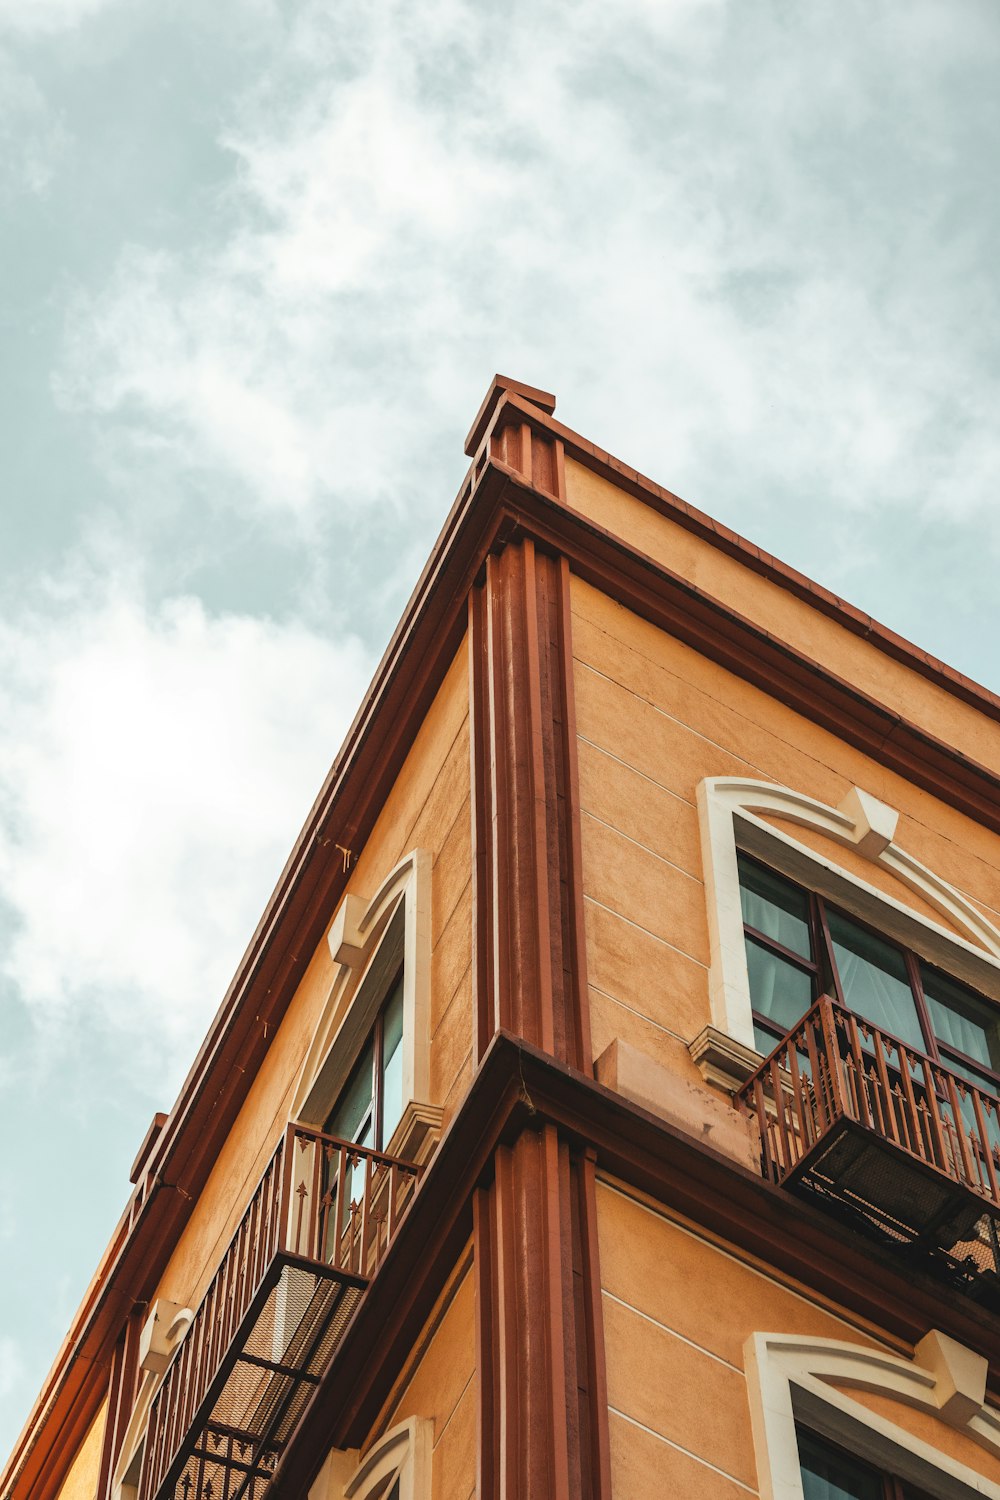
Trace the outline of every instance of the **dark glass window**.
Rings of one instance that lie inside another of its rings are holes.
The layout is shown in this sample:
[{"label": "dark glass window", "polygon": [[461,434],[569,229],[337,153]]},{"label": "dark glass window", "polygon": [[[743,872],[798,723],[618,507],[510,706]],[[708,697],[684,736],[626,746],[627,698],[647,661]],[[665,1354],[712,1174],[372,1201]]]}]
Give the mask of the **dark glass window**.
[{"label": "dark glass window", "polygon": [[[351,1073],[323,1127],[325,1133],[377,1152],[385,1151],[401,1119],[403,1110],[402,1048],[403,1023],[403,980],[400,972],[383,1003]],[[352,1205],[363,1201],[366,1176],[372,1170],[366,1158],[346,1159],[343,1183],[337,1184],[337,1161],[331,1157],[326,1164],[326,1187],[336,1193],[339,1206],[327,1225],[328,1253],[332,1253],[333,1235],[347,1236],[353,1233]]]},{"label": "dark glass window", "polygon": [[350,1076],[324,1125],[324,1132],[377,1151],[385,1149],[401,1119],[403,1108],[402,1079],[403,983],[400,973],[382,1006]]},{"label": "dark glass window", "polygon": [[805,1500],[884,1500],[884,1487],[879,1473],[825,1442],[801,1427],[797,1432],[801,1477]]},{"label": "dark glass window", "polygon": [[834,910],[826,914],[835,969],[844,1003],[857,1014],[911,1046],[920,1049],[924,1040],[904,953],[896,946]]},{"label": "dark glass window", "polygon": [[739,871],[748,974],[757,1047],[768,1054],[822,993],[832,994],[857,1015],[915,1049],[922,1051],[992,1094],[1000,1093],[1000,1007],[955,979],[937,972],[913,953],[833,907],[826,900],[741,854]]},{"label": "dark glass window", "polygon": [[802,1427],[796,1427],[796,1433],[804,1500],[928,1500],[927,1496],[888,1471],[873,1467]]}]

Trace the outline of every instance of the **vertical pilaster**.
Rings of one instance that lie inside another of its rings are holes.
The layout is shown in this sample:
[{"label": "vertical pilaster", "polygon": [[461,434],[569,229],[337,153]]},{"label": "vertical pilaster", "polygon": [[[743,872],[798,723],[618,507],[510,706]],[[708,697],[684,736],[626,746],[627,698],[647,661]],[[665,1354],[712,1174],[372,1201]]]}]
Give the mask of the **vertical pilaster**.
[{"label": "vertical pilaster", "polygon": [[539,553],[530,539],[513,542],[487,560],[484,579],[470,597],[473,819],[475,891],[477,1053],[482,1057],[496,1029],[504,1027],[576,1067],[589,1071],[592,1065],[583,924],[568,567],[565,560]]},{"label": "vertical pilaster", "polygon": [[[592,1070],[585,953],[568,564],[522,539],[510,541],[489,560],[470,600],[476,1042],[481,1059],[498,1027],[508,1030],[582,1071]],[[475,1216],[478,1366],[480,1375],[479,1500],[610,1500],[609,1466],[593,1157],[570,1147],[552,1124],[528,1129],[496,1153],[492,1182],[476,1191]],[[527,426],[506,429],[509,467],[540,469]]]},{"label": "vertical pilaster", "polygon": [[139,1383],[138,1350],[140,1336],[147,1309],[142,1305],[130,1314],[114,1351],[109,1380],[108,1399],[96,1500],[111,1500],[113,1475],[135,1400]]},{"label": "vertical pilaster", "polygon": [[494,1183],[477,1191],[475,1206],[478,1348],[481,1402],[478,1491],[481,1500],[610,1500],[602,1326],[594,1299],[594,1257],[593,1162],[571,1152],[551,1125],[539,1131],[525,1131],[513,1146],[498,1150]]}]

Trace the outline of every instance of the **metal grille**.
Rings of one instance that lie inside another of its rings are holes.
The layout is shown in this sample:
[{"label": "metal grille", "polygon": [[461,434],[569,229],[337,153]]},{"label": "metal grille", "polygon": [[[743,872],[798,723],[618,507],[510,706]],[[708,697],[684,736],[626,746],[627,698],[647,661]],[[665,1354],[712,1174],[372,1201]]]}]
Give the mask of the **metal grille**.
[{"label": "metal grille", "polygon": [[140,1500],[261,1500],[279,1458],[390,1241],[416,1186],[416,1167],[300,1126],[290,1126],[265,1172],[153,1404],[145,1445]]},{"label": "metal grille", "polygon": [[823,996],[763,1063],[737,1096],[760,1127],[762,1173],[774,1181],[812,1193],[899,1246],[914,1247],[958,1271],[977,1295],[998,1296],[1000,1204],[1000,1100]]}]

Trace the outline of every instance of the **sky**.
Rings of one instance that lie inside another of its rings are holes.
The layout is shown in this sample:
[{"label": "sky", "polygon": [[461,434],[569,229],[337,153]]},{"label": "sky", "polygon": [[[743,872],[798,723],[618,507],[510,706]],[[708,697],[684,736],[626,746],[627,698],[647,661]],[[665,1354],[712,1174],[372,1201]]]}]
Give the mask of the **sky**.
[{"label": "sky", "polygon": [[0,1459],[11,1447],[127,1196],[129,1166],[154,1111],[170,1107],[463,477],[462,439],[495,370],[556,392],[561,420],[980,681],[999,691],[1000,259],[1000,9],[990,0],[573,0],[513,0],[504,9],[458,0],[0,0],[0,1184]]}]

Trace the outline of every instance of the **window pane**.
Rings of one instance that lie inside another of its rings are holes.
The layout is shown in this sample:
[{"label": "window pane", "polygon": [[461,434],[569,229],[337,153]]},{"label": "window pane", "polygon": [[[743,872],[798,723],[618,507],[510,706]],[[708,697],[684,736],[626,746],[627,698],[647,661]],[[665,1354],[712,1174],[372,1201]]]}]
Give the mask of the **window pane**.
[{"label": "window pane", "polygon": [[921,966],[922,978],[928,1007],[936,1036],[943,1042],[988,1067],[1000,1072],[1000,1007],[991,1005],[955,981]]},{"label": "window pane", "polygon": [[746,945],[748,975],[753,1009],[786,1030],[792,1027],[811,1006],[813,998],[813,976],[808,972],[800,969],[747,936]]},{"label": "window pane", "polygon": [[808,898],[802,891],[768,870],[740,858],[739,865],[743,919],[746,924],[808,959],[812,958],[808,917]]},{"label": "window pane", "polygon": [[367,1135],[373,1098],[373,1078],[374,1058],[373,1041],[370,1037],[339,1099],[324,1128],[326,1132],[346,1140],[357,1140],[359,1144],[370,1144],[369,1139],[359,1139],[359,1131]]},{"label": "window pane", "polygon": [[806,1500],[882,1500],[883,1492],[882,1480],[878,1473],[822,1441],[800,1427],[797,1432],[803,1493]]},{"label": "window pane", "polygon": [[914,1048],[922,1050],[925,1046],[902,952],[886,940],[869,933],[835,911],[829,911],[828,917],[835,958],[846,1005],[857,1014],[889,1032]]},{"label": "window pane", "polygon": [[766,1057],[778,1046],[782,1038],[767,1030],[755,1020],[753,1028],[754,1032],[754,1043],[756,1050]]},{"label": "window pane", "polygon": [[402,1074],[403,1054],[402,1042],[403,1028],[403,985],[401,979],[386,1005],[383,1018],[382,1105],[382,1138],[379,1145],[382,1149],[386,1147],[402,1116],[403,1104],[403,1078]]}]

